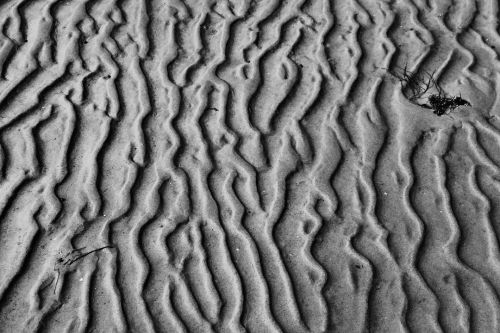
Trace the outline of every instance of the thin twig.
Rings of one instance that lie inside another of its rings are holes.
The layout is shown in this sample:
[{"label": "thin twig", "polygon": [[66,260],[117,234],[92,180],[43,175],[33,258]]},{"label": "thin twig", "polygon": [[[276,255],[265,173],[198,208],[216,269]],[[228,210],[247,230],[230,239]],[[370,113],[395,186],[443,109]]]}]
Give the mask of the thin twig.
[{"label": "thin twig", "polygon": [[70,265],[79,260],[83,258],[88,255],[101,250],[108,248],[112,248],[114,246],[108,245],[103,247],[102,247],[88,252],[81,255],[70,261],[67,265]]},{"label": "thin twig", "polygon": [[[72,265],[75,262],[95,252],[100,251],[107,248],[114,248],[112,247],[114,246],[108,245],[85,253],[80,255],[77,257],[73,259],[68,258],[65,262],[64,259],[76,252],[78,252],[84,249],[85,249],[85,247],[77,249],[75,249],[69,253],[64,257],[57,260],[57,262],[61,263],[66,266]],[[57,271],[57,275],[56,282],[54,288],[54,294],[55,294],[61,273],[59,268],[56,269],[54,265],[54,270]]]}]

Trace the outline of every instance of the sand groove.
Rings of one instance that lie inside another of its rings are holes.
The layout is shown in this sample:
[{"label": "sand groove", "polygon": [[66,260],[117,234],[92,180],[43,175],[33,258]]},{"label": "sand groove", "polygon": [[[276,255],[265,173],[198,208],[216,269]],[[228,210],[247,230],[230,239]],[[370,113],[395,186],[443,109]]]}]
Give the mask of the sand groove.
[{"label": "sand groove", "polygon": [[[497,1],[245,0],[10,0],[0,3],[0,332],[359,332],[498,332],[500,328],[500,82],[498,7]],[[434,72],[441,87],[470,101],[472,105],[441,117],[409,101],[393,74],[406,66],[417,73]]]}]

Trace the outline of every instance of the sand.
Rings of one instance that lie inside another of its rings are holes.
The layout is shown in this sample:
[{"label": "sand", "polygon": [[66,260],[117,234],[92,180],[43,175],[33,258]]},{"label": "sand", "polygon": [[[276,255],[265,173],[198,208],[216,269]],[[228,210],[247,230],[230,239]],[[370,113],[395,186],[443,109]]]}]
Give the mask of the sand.
[{"label": "sand", "polygon": [[[499,14],[497,1],[267,0],[5,0],[0,2],[0,332],[500,332],[500,109]],[[440,116],[424,104],[440,91],[447,97],[458,96],[468,102]],[[402,77],[405,67],[410,78],[434,76],[430,89],[416,99]]]}]

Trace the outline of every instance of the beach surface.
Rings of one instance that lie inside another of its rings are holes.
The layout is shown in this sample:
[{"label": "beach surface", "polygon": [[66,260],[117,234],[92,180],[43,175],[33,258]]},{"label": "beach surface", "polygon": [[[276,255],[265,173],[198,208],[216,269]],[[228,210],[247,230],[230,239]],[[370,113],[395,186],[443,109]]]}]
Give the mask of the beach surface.
[{"label": "beach surface", "polygon": [[[0,332],[194,332],[297,332],[424,332],[500,332],[500,32],[498,1],[350,0],[5,0],[0,5]],[[434,113],[431,96],[467,101],[441,115]]]}]

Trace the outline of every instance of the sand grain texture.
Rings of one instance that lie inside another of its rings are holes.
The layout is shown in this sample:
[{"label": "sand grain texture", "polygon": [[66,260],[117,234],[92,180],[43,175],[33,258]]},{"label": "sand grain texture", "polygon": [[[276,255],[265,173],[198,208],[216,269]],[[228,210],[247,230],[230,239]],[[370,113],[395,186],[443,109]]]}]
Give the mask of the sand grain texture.
[{"label": "sand grain texture", "polygon": [[[8,0],[0,2],[0,332],[500,332],[500,39],[498,1],[266,0]],[[440,117],[410,101],[393,74],[405,66],[416,73],[434,72],[441,87],[473,104]]]}]

